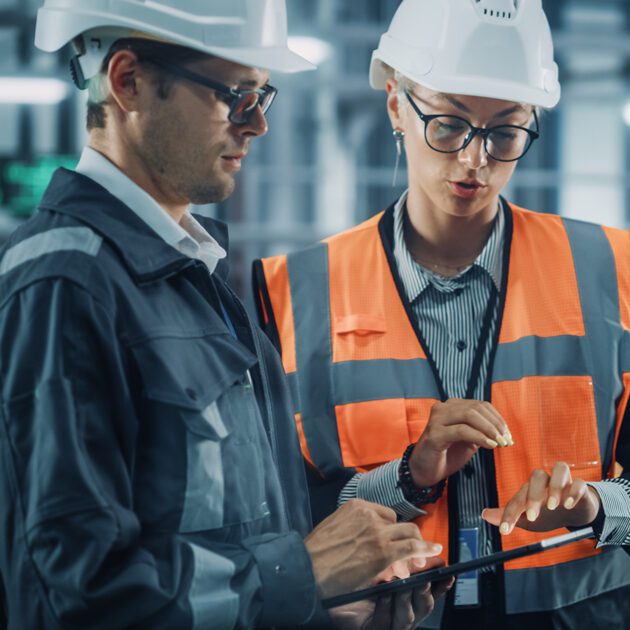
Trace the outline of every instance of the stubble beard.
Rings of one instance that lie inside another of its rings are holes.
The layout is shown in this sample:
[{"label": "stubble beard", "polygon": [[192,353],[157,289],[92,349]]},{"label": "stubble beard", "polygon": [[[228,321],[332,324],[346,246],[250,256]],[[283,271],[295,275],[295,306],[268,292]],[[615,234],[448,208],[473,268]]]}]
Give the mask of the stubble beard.
[{"label": "stubble beard", "polygon": [[[144,159],[154,173],[159,174],[161,180],[180,197],[193,204],[200,205],[219,203],[226,200],[235,190],[235,179],[226,173],[220,173],[219,156],[214,157],[215,163],[209,170],[204,168],[209,162],[209,157],[194,149],[188,153],[176,149],[181,146],[178,133],[165,121],[156,118],[146,130],[144,152]],[[172,145],[175,150],[169,150]]]},{"label": "stubble beard", "polygon": [[187,194],[191,203],[198,205],[213,204],[223,202],[231,196],[235,189],[235,183],[233,179],[229,179],[223,183],[218,183],[214,184],[209,181],[201,183],[192,184]]}]

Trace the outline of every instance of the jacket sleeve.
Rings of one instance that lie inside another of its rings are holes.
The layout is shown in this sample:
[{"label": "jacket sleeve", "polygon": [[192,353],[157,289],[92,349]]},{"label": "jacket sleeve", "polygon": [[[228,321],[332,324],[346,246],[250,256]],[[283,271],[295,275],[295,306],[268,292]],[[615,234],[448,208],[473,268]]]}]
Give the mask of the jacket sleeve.
[{"label": "jacket sleeve", "polygon": [[602,508],[594,525],[599,541],[598,546],[623,545],[630,554],[630,405],[627,406],[621,426],[616,451],[615,458],[624,470],[620,477],[590,484],[597,492],[602,503]]},{"label": "jacket sleeve", "polygon": [[138,420],[115,325],[116,313],[112,306],[68,280],[40,280],[9,299],[0,310],[0,446],[7,473],[0,482],[0,504],[11,507],[10,517],[2,520],[0,568],[4,575],[11,627],[168,628],[211,627],[222,628],[305,624],[318,602],[310,559],[298,532],[272,533],[239,541],[209,543],[201,539],[194,544],[178,535],[145,533],[134,509],[133,472],[136,465],[134,443],[138,438]]}]

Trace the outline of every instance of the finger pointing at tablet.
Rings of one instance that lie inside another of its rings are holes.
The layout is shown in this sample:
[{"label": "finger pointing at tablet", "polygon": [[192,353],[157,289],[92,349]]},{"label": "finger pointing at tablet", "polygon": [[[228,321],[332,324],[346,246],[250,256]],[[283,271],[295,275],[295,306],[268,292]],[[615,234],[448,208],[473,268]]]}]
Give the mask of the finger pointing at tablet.
[{"label": "finger pointing at tablet", "polygon": [[597,515],[601,504],[598,493],[581,479],[573,479],[568,464],[559,461],[554,466],[550,474],[540,469],[533,471],[529,478],[510,500],[504,508],[487,508],[482,513],[482,519],[500,528],[500,532],[504,535],[510,534],[515,526],[532,531],[548,531],[563,527],[582,526],[592,523]]}]

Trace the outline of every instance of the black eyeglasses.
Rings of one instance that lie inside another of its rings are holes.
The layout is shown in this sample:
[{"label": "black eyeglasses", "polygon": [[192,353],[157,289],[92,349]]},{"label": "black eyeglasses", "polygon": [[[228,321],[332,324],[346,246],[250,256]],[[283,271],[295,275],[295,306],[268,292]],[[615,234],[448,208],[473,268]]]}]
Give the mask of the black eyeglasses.
[{"label": "black eyeglasses", "polygon": [[429,147],[436,151],[443,153],[454,153],[462,150],[468,146],[476,136],[480,135],[483,139],[485,150],[489,156],[495,160],[503,162],[510,162],[518,160],[525,155],[535,140],[539,138],[539,122],[535,109],[533,113],[536,126],[536,131],[524,127],[513,125],[503,125],[487,128],[475,127],[467,120],[458,116],[444,115],[426,115],[420,110],[409,92],[405,92],[406,96],[417,115],[425,125],[425,139]]},{"label": "black eyeglasses", "polygon": [[228,120],[238,126],[247,123],[254,110],[260,105],[263,115],[268,111],[277,93],[277,89],[270,85],[251,90],[243,90],[235,89],[179,66],[156,60],[147,59],[148,62],[158,66],[173,75],[203,86],[213,90],[222,95],[229,108]]}]

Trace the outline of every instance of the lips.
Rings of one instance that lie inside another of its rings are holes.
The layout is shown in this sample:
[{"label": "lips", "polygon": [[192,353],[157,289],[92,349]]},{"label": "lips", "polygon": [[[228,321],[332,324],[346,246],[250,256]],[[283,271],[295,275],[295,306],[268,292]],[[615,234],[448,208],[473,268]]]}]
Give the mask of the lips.
[{"label": "lips", "polygon": [[463,181],[453,182],[453,183],[469,188],[476,188],[485,187],[485,184],[477,180],[461,180]]},{"label": "lips", "polygon": [[221,156],[222,158],[227,165],[233,169],[238,170],[241,168],[241,164],[242,160],[246,155],[246,153],[237,153],[239,154]]},{"label": "lips", "polygon": [[223,159],[234,160],[242,160],[247,154],[243,152],[244,153],[240,153],[232,155],[227,155],[223,156],[222,155]]},{"label": "lips", "polygon": [[473,198],[481,193],[487,186],[477,180],[463,180],[461,181],[450,181],[449,186],[456,196],[467,199]]}]

